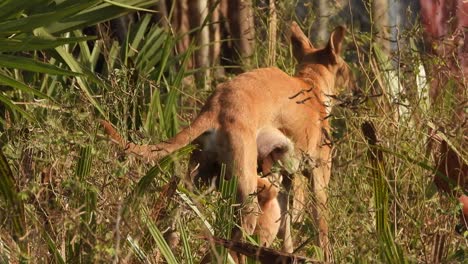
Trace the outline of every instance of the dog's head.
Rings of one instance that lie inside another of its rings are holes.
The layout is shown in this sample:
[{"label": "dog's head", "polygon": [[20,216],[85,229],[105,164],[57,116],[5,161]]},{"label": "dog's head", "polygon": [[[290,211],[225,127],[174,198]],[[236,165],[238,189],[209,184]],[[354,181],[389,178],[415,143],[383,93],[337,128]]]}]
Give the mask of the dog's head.
[{"label": "dog's head", "polygon": [[293,54],[298,63],[297,74],[300,76],[307,77],[307,74],[312,72],[317,74],[317,69],[313,68],[326,69],[334,79],[341,79],[344,85],[348,87],[351,85],[352,74],[347,64],[340,56],[342,49],[342,45],[346,30],[344,27],[340,26],[337,27],[331,32],[329,40],[327,44],[324,48],[318,48],[314,47],[307,37],[296,23],[292,21],[291,28],[291,42]]}]

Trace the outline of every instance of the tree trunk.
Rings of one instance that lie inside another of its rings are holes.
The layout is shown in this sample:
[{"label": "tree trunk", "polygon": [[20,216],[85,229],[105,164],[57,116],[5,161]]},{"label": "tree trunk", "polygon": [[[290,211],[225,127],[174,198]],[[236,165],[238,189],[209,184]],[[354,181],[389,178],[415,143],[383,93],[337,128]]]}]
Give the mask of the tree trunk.
[{"label": "tree trunk", "polygon": [[317,43],[326,43],[324,42],[328,40],[328,28],[330,16],[330,11],[329,2],[331,1],[323,0],[318,0],[316,1],[317,13],[317,17],[316,30],[316,34],[312,34],[314,36],[314,41]]},{"label": "tree trunk", "polygon": [[389,42],[389,33],[388,26],[389,28],[388,0],[371,0],[372,19],[371,23],[373,28],[374,34],[376,34],[378,38],[377,42],[380,44],[385,54],[389,54],[390,49]]},{"label": "tree trunk", "polygon": [[[220,65],[221,45],[221,38],[222,40],[221,31],[223,22],[222,19],[222,11],[223,5],[226,5],[226,0],[219,1],[217,0],[210,0],[210,5],[211,7],[217,4],[217,5],[214,9],[211,19],[210,32],[210,37],[211,41],[210,46],[210,63],[212,66],[216,66]],[[212,70],[213,78],[215,79],[219,78],[224,75],[224,70],[220,67],[216,67]]]},{"label": "tree trunk", "polygon": [[[190,29],[189,12],[187,0],[177,0],[173,2],[174,7],[173,16],[171,22],[174,32],[177,34],[183,35],[182,36],[176,45],[177,53],[181,53],[185,52],[188,48],[190,44],[190,37],[188,33]],[[193,63],[191,59],[187,64],[189,68],[193,67]]]},{"label": "tree trunk", "polygon": [[252,6],[252,0],[232,0],[228,2],[228,16],[232,37],[234,40],[234,45],[235,49],[239,55],[239,59],[241,59],[245,65],[250,64],[250,58],[253,54],[254,48],[254,40],[255,34],[253,13]]},{"label": "tree trunk", "polygon": [[209,68],[208,70],[210,60],[209,56],[210,52],[210,29],[207,22],[209,8],[208,5],[208,0],[200,0],[194,1],[192,0],[190,8],[191,10],[190,15],[194,18],[192,28],[198,28],[198,33],[196,39],[197,49],[195,53],[195,68],[197,68],[197,71],[195,75],[197,86],[206,90],[209,77]]},{"label": "tree trunk", "polygon": [[277,16],[275,2],[274,0],[269,0],[269,26],[268,39],[269,37],[268,46],[268,65],[273,67],[276,63],[276,50],[277,28]]}]

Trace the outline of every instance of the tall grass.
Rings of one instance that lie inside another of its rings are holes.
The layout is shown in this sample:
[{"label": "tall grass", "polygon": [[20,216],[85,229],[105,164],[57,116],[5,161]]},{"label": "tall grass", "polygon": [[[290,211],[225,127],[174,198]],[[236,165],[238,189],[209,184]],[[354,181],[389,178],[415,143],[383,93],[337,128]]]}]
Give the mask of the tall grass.
[{"label": "tall grass", "polygon": [[[0,18],[16,23],[0,23],[0,72],[2,112],[0,142],[0,262],[93,262],[196,263],[210,252],[215,252],[221,262],[230,263],[225,250],[214,247],[202,238],[210,234],[228,238],[234,224],[236,182],[224,182],[219,192],[208,192],[204,189],[190,192],[180,183],[173,192],[166,192],[168,184],[184,177],[190,146],[156,164],[145,164],[132,157],[125,157],[104,136],[97,122],[97,118],[106,118],[115,124],[124,135],[139,143],[156,142],[169,138],[190,121],[200,101],[204,101],[189,79],[192,74],[185,66],[197,47],[192,45],[186,53],[173,54],[174,46],[180,37],[151,22],[151,15],[141,14],[135,23],[131,23],[125,41],[120,43],[101,27],[96,36],[86,36],[82,28],[130,12],[107,1],[63,1],[63,10],[50,19],[44,20],[54,9],[49,4],[39,13],[33,6],[51,1],[34,0],[24,4],[24,12],[9,13],[5,7],[0,10]],[[420,69],[420,64],[433,62],[415,49],[422,36],[417,27],[399,40],[413,48],[385,55],[375,46],[369,33],[349,32],[345,57],[354,72],[364,97],[356,98],[343,91],[331,118],[334,129],[333,173],[329,189],[330,235],[334,260],[338,263],[408,262],[431,263],[435,241],[439,239],[445,260],[456,263],[466,257],[466,238],[454,232],[458,208],[452,197],[440,199],[432,183],[432,162],[426,153],[427,122],[442,124],[450,120],[449,106],[459,103],[448,88],[440,105],[427,107]],[[287,21],[294,18],[292,3],[277,3],[279,37],[276,43],[276,65],[290,74],[294,72],[294,64],[286,38]],[[306,215],[301,222],[292,224],[295,245],[302,245],[297,254],[320,258],[312,242],[317,234],[311,216]],[[260,36],[252,62],[257,67],[273,64]],[[372,122],[379,140],[372,147],[361,129],[363,122]],[[174,232],[180,233],[180,244],[174,248],[164,239]],[[267,32],[268,20],[258,13],[258,32]],[[145,8],[153,2],[132,0],[123,3]],[[460,136],[447,135],[462,154]],[[25,33],[17,34],[11,29],[26,24]],[[14,11],[19,1],[4,1]],[[366,154],[378,150],[382,157],[377,159]],[[396,67],[392,59],[402,62]]]}]

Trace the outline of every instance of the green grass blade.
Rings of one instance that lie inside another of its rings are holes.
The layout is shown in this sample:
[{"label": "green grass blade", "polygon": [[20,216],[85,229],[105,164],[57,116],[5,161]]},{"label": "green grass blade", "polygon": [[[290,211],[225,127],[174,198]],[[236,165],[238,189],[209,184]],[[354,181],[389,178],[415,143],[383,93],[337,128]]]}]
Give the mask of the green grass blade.
[{"label": "green grass blade", "polygon": [[90,146],[85,146],[87,147],[82,147],[80,151],[80,158],[79,158],[76,170],[76,177],[77,175],[79,181],[82,182],[84,181],[84,178],[90,174],[92,161],[92,147]]},{"label": "green grass blade", "polygon": [[18,189],[16,185],[13,173],[3,152],[0,147],[0,196],[7,206],[7,211],[12,222],[12,236],[18,244],[23,254],[27,252],[26,247],[26,241],[21,239],[26,233],[25,218],[24,205],[18,194]]},{"label": "green grass blade", "polygon": [[90,69],[93,73],[95,71],[98,60],[102,50],[101,49],[103,42],[99,40],[97,41],[95,41],[93,50],[92,51],[89,60],[90,65]]},{"label": "green grass blade", "polygon": [[[169,138],[173,136],[177,133],[178,129],[177,103],[180,94],[179,90],[175,87],[171,87],[166,99],[165,106],[163,113],[164,122],[166,126],[164,131],[167,138]],[[166,82],[166,84],[169,88],[169,84]],[[166,80],[164,77],[164,81],[166,81]]]},{"label": "green grass blade", "polygon": [[161,253],[164,257],[168,264],[177,264],[178,262],[169,246],[165,240],[161,232],[150,218],[148,215],[148,213],[146,208],[145,208],[141,210],[143,223],[144,222],[145,223]]},{"label": "green grass blade", "polygon": [[183,250],[187,264],[193,264],[193,259],[188,236],[186,231],[186,227],[182,222],[180,217],[177,221],[177,225],[178,225],[177,229],[180,231],[182,244],[183,246]]},{"label": "green grass blade", "polygon": [[384,158],[383,153],[379,148],[376,148],[378,140],[377,134],[374,126],[372,122],[365,122],[362,126],[362,131],[368,142],[368,150],[369,148],[368,158],[371,165],[373,178],[373,189],[375,212],[375,220],[377,232],[377,236],[380,247],[380,253],[382,260],[386,263],[407,263],[400,246],[395,242],[395,238],[392,232],[389,220],[389,188],[387,184],[387,176],[388,172],[386,168],[386,162]]},{"label": "green grass blade", "polygon": [[149,263],[148,258],[145,252],[144,251],[132,237],[128,235],[126,240],[129,245],[131,249],[137,257],[142,263]]},{"label": "green grass blade", "polygon": [[207,219],[200,211],[193,202],[186,194],[176,190],[176,192],[179,196],[192,211],[200,218],[207,229],[211,234],[212,235],[214,235],[214,229]]},{"label": "green grass blade", "polygon": [[189,154],[193,150],[193,146],[189,145],[185,147],[160,160],[158,164],[152,168],[150,170],[146,175],[142,177],[131,192],[125,199],[125,203],[124,214],[128,212],[129,207],[133,207],[137,202],[140,197],[143,196],[155,178],[159,175],[165,173],[169,170],[170,166],[172,166],[174,161]]},{"label": "green grass blade", "polygon": [[44,226],[44,223],[40,222],[37,218],[35,212],[30,208],[26,211],[28,216],[28,220],[29,219],[33,221],[36,227],[40,230],[42,237],[45,241],[47,245],[49,253],[54,256],[55,263],[64,264],[66,263],[62,256],[60,251],[58,247]]}]

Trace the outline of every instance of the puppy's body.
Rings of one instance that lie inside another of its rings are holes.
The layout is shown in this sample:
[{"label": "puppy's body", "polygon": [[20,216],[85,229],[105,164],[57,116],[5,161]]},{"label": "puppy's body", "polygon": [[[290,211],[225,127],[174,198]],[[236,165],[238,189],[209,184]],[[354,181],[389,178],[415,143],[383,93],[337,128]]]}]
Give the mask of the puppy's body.
[{"label": "puppy's body", "polygon": [[[326,214],[327,198],[326,190],[330,176],[330,144],[323,144],[323,133],[329,131],[329,124],[325,117],[329,114],[330,101],[326,95],[333,95],[337,76],[346,77],[347,66],[339,55],[345,30],[339,26],[331,35],[328,45],[322,49],[315,49],[295,22],[291,27],[291,39],[294,55],[299,62],[295,76],[293,77],[276,68],[266,68],[244,73],[218,86],[214,93],[210,96],[200,113],[190,126],[184,129],[171,139],[156,145],[138,145],[131,143],[126,145],[128,152],[136,154],[148,159],[158,159],[186,145],[209,129],[217,129],[216,143],[219,147],[219,162],[226,164],[226,178],[236,176],[238,180],[238,201],[244,204],[241,214],[241,226],[248,235],[254,232],[257,222],[256,198],[249,202],[248,196],[257,191],[257,151],[256,136],[264,127],[272,127],[281,131],[294,143],[296,151],[304,153],[317,163],[312,167],[313,189],[317,202],[312,212],[319,228],[318,244],[324,249],[325,259],[328,260],[328,227]],[[234,230],[233,239],[241,239],[242,234],[241,230]]]}]

